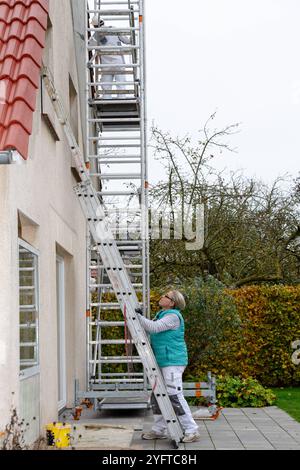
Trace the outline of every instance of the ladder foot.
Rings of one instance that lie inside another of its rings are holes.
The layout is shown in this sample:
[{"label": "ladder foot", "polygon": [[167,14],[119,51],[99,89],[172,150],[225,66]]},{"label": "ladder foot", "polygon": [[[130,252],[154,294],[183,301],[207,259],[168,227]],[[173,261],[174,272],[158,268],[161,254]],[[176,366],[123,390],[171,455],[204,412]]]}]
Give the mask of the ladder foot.
[{"label": "ladder foot", "polygon": [[172,446],[174,449],[178,449],[179,445],[179,444],[176,440],[172,440],[171,442]]}]

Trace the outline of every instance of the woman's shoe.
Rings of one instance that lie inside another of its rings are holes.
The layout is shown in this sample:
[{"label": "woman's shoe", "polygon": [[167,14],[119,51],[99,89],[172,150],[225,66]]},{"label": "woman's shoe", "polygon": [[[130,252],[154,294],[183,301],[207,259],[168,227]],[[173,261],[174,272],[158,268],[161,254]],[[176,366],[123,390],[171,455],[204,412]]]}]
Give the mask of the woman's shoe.
[{"label": "woman's shoe", "polygon": [[184,439],[183,437],[182,442],[187,443],[195,442],[200,440],[200,434],[198,433],[193,433],[189,434],[185,434]]},{"label": "woman's shoe", "polygon": [[155,431],[152,431],[142,434],[142,439],[147,440],[163,439],[167,439],[167,436],[164,434],[160,434],[155,432]]}]

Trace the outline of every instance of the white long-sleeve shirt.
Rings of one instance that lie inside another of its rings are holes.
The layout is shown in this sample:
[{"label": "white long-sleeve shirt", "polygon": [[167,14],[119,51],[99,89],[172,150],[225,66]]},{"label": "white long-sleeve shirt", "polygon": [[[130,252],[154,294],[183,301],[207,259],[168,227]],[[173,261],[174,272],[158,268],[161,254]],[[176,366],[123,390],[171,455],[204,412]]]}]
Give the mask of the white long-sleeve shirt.
[{"label": "white long-sleeve shirt", "polygon": [[176,330],[180,325],[180,320],[176,314],[171,314],[171,313],[166,315],[161,319],[155,321],[151,320],[150,320],[140,315],[140,319],[141,323],[145,330],[146,331],[150,333],[158,333],[169,330]]}]

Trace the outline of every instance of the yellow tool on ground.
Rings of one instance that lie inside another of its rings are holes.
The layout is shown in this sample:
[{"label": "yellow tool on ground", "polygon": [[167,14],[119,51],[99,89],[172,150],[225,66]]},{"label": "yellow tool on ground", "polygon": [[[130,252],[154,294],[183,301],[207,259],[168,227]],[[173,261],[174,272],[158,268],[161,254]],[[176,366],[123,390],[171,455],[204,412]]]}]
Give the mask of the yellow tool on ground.
[{"label": "yellow tool on ground", "polygon": [[59,422],[54,422],[46,426],[47,440],[48,446],[54,446],[58,448],[66,448],[70,446],[71,430],[71,425]]}]

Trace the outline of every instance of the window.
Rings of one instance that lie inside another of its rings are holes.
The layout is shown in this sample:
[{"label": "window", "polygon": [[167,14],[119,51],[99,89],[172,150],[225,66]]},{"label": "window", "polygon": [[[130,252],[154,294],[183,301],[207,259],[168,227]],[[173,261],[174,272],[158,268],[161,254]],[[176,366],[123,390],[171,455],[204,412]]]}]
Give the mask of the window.
[{"label": "window", "polygon": [[77,142],[78,144],[78,99],[76,89],[72,80],[71,76],[69,74],[69,101],[70,117],[70,121],[71,127]]},{"label": "window", "polygon": [[[53,105],[44,84],[42,77],[41,78],[41,113],[42,117],[55,141],[60,141],[57,131],[57,121]],[[51,21],[48,14],[48,21],[46,34],[45,41],[45,46],[43,56],[43,63],[47,68],[49,73],[53,76],[54,72],[53,44],[53,29]]]},{"label": "window", "polygon": [[37,372],[39,365],[39,339],[38,322],[39,318],[38,281],[38,253],[32,247],[22,240],[19,240],[19,296],[20,318],[20,375],[24,377]]},{"label": "window", "polygon": [[47,27],[45,39],[45,46],[43,56],[43,61],[46,66],[50,69],[52,73],[54,72],[54,68],[53,49],[53,27],[49,16],[48,14]]}]

